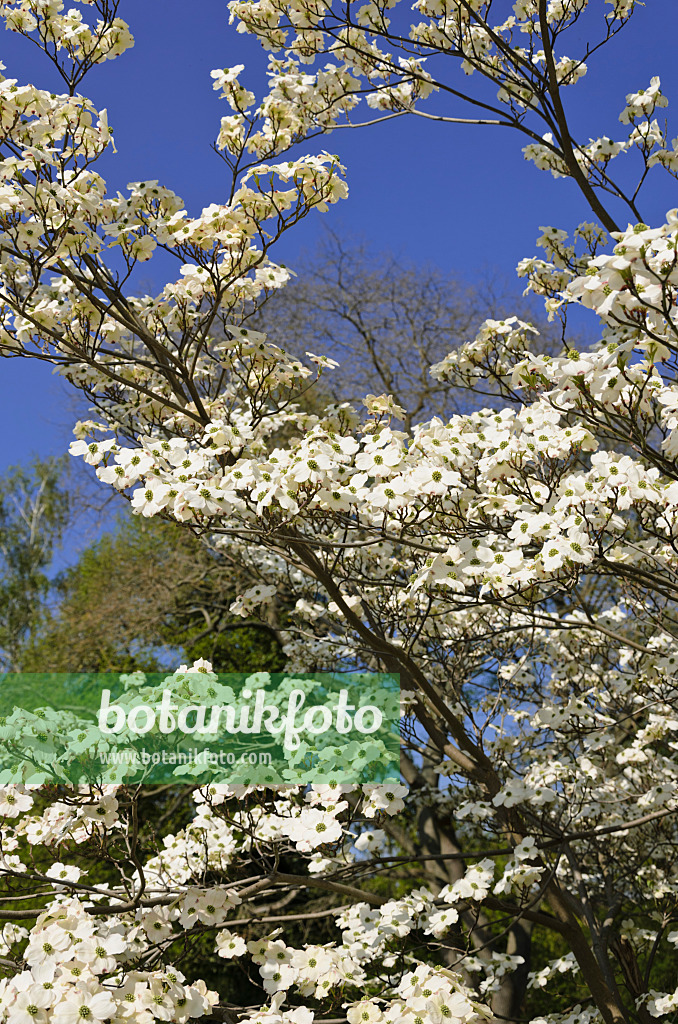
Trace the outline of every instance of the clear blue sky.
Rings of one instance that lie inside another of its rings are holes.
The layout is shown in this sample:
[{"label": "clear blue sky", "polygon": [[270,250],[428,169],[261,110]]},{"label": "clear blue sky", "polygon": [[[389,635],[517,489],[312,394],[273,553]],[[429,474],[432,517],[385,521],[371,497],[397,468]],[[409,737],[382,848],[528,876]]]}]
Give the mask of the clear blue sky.
[{"label": "clear blue sky", "polygon": [[[526,165],[521,152],[523,141],[508,130],[435,124],[410,117],[365,130],[335,132],[319,145],[339,154],[347,167],[351,197],[325,214],[312,216],[284,239],[273,256],[293,267],[300,249],[312,247],[326,222],[339,231],[363,233],[376,247],[392,250],[411,261],[431,262],[469,276],[489,265],[509,276],[520,257],[533,254],[539,225],[552,223],[569,229],[590,216],[572,185]],[[82,86],[98,107],[107,107],[119,152],[101,168],[113,190],[123,189],[128,181],[157,178],[182,196],[190,213],[224,198],[225,167],[209,148],[225,108],[211,88],[210,69],[244,63],[248,69],[242,80],[261,94],[267,57],[255,41],[229,27],[225,0],[126,0],[119,11],[129,22],[136,39],[135,49],[93,71]],[[663,89],[678,105],[678,66],[675,60],[676,0],[650,0],[582,82],[566,94],[576,135],[624,137],[617,119],[626,93],[647,85],[652,74],[661,75]],[[1,360],[0,379],[0,468],[35,454],[61,453],[67,447],[74,415],[68,388],[51,375],[49,366],[21,360]],[[7,66],[6,75],[44,87],[60,88],[49,64],[27,41],[5,32],[0,57]],[[666,209],[678,204],[678,193],[669,179],[644,202],[646,220],[658,223]],[[147,277],[156,288],[163,285],[150,263]],[[602,10],[603,0],[591,0],[592,6]]]}]

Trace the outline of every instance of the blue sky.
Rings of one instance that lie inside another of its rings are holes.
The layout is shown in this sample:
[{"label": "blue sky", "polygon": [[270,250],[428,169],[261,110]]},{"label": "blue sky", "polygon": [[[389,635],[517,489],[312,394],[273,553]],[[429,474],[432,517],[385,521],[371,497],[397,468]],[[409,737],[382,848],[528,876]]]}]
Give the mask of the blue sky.
[{"label": "blue sky", "polygon": [[[351,198],[322,215],[313,215],[284,238],[273,255],[293,268],[302,248],[311,248],[327,222],[337,231],[363,234],[373,244],[415,262],[430,262],[470,277],[488,266],[507,276],[521,257],[532,254],[539,225],[552,224],[570,229],[590,216],[574,186],[526,165],[520,149],[525,142],[508,130],[436,124],[413,118],[403,118],[368,129],[336,132],[313,146],[337,152],[347,167]],[[130,181],[157,178],[182,196],[190,213],[224,198],[225,167],[209,148],[225,108],[211,88],[210,69],[245,63],[243,81],[261,95],[267,57],[255,41],[229,27],[225,0],[123,0],[120,13],[132,25],[136,48],[91,72],[82,87],[98,107],[107,107],[119,152],[99,167],[114,191]],[[626,31],[605,50],[586,78],[567,94],[571,122],[579,138],[607,134],[616,139],[624,136],[617,120],[626,93],[647,85],[652,74],[660,74],[664,92],[678,104],[678,66],[675,61],[676,0],[649,0]],[[0,469],[37,454],[62,453],[68,445],[74,414],[73,396],[45,364],[14,359],[0,363],[0,435],[6,440],[0,453]],[[25,40],[3,31],[0,35],[5,74],[44,87],[60,88],[50,64]],[[645,218],[658,223],[666,209],[678,204],[671,179],[665,179],[645,197]],[[162,286],[161,269],[149,263],[147,277],[154,287]],[[592,0],[592,7],[602,10],[602,0]]]}]

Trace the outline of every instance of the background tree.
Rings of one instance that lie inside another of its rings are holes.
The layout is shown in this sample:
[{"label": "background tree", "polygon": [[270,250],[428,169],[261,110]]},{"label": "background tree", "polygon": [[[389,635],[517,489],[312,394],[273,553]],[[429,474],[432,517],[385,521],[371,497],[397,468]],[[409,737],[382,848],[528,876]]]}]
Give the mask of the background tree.
[{"label": "background tree", "polygon": [[562,345],[561,324],[548,322],[540,305],[521,296],[515,288],[502,281],[496,270],[486,269],[473,284],[457,274],[445,273],[435,267],[410,264],[363,241],[344,237],[327,228],[320,244],[297,264],[294,277],[285,288],[272,293],[250,320],[253,327],[278,338],[287,350],[302,358],[307,350],[325,352],[338,362],[341,370],[323,379],[323,389],[337,402],[360,403],[367,392],[390,394],[405,411],[404,428],[434,415],[444,418],[498,401],[498,391],[491,386],[472,390],[453,387],[432,377],[429,369],[451,351],[474,338],[479,323],[488,318],[499,320],[514,316],[534,323],[539,332],[538,351],[556,353]]},{"label": "background tree", "polygon": [[6,671],[15,671],[24,668],[23,658],[28,640],[42,628],[49,616],[49,606],[52,583],[49,573],[54,555],[62,540],[72,508],[71,492],[66,476],[66,463],[63,459],[37,460],[29,467],[11,467],[0,480],[0,666]]},{"label": "background tree", "polygon": [[251,583],[236,562],[210,548],[189,531],[177,529],[176,525],[125,515],[95,543],[81,552],[74,565],[60,574],[55,585],[55,599],[50,613],[32,626],[30,641],[22,656],[22,671],[46,672],[158,670],[177,660],[208,658],[220,672],[234,672],[282,669],[284,663],[277,631],[257,620],[248,624],[228,611],[241,588]]}]

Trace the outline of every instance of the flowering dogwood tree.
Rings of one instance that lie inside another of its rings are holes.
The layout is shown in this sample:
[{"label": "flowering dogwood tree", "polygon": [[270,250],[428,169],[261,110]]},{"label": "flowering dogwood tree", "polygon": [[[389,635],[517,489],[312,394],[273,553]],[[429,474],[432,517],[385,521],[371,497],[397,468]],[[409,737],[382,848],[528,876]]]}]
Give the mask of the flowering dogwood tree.
[{"label": "flowering dogwood tree", "polygon": [[[216,142],[232,172],[231,194],[194,218],[162,183],[134,182],[125,194],[110,195],[94,164],[113,141],[106,117],[77,91],[86,71],[122,53],[133,41],[112,0],[83,1],[65,14],[60,0],[0,0],[5,25],[34,39],[63,74],[64,94],[2,80],[1,350],[49,361],[90,398],[97,418],[78,424],[72,451],[129,499],[138,515],[171,518],[227,547],[252,576],[233,611],[275,619],[277,594],[297,603],[285,647],[291,672],[357,666],[400,673],[405,699],[402,769],[405,786],[212,789],[193,793],[194,816],[166,835],[170,815],[146,815],[144,789],[2,790],[3,1015],[10,1024],[211,1019],[261,1022],[413,1024],[517,1019],[527,991],[551,991],[546,1024],[648,1022],[678,1008],[675,972],[665,967],[678,940],[676,593],[678,586],[678,312],[678,213],[651,229],[638,213],[645,179],[678,172],[678,152],[654,114],[666,104],[658,79],[626,97],[619,139],[575,140],[561,95],[633,16],[634,0],[587,6],[586,0],[417,0],[417,24],[381,0],[357,8],[329,0],[233,0],[232,17],[272,51],[269,94],[259,103],[240,81],[242,66],[212,73],[228,108]],[[289,146],[349,122],[363,96],[374,119],[405,115],[465,121],[438,101],[471,104],[485,121],[528,135],[525,155],[543,169],[574,179],[594,219],[573,231],[542,228],[543,258],[525,259],[519,269],[554,317],[578,302],[599,318],[601,339],[589,350],[540,355],[531,325],[516,319],[480,324],[478,336],[431,367],[436,382],[492,392],[492,408],[397,429],[405,413],[390,395],[367,395],[362,408],[338,403],[311,415],[298,400],[332,358],[308,353],[309,366],[245,326],[247,312],[288,277],[269,257],[272,242],[313,209],[323,210],[347,193],[338,160],[326,154],[287,160]],[[132,273],[159,248],[178,259],[178,276],[155,295],[136,295]],[[201,977],[189,952],[204,938],[225,967],[216,993]],[[260,997],[254,1007],[229,1000],[230,981],[240,967],[250,971]],[[609,164],[622,156],[638,166],[638,189],[615,184]],[[592,33],[580,56],[560,51],[577,23]],[[531,936],[548,935],[555,957],[530,965]],[[331,938],[309,943],[309,928],[335,915]],[[559,978],[576,978],[578,1004],[560,998]],[[330,906],[308,910],[305,892],[327,895]],[[623,203],[633,221],[627,228],[612,215]],[[461,85],[461,72],[480,81],[477,93]]]}]

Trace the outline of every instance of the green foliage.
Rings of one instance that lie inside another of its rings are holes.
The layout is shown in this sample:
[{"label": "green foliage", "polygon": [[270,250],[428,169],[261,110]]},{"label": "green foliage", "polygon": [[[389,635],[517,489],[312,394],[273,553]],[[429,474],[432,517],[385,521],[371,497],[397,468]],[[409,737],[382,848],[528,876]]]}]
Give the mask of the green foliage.
[{"label": "green foliage", "polygon": [[69,519],[70,506],[67,488],[64,483],[64,459],[36,460],[31,465],[11,467],[0,480],[0,665],[3,669],[14,670],[23,669],[22,656],[27,642],[44,624],[48,615],[48,604],[51,587],[49,571],[55,549],[59,546]]},{"label": "green foliage", "polygon": [[58,602],[49,620],[33,632],[22,662],[23,671],[154,671],[202,657],[212,661],[216,671],[275,671],[284,668],[284,659],[275,631],[261,623],[247,624],[227,611],[239,590],[250,584],[191,532],[166,522],[124,515],[112,531],[83,551],[76,563],[58,581]]}]

